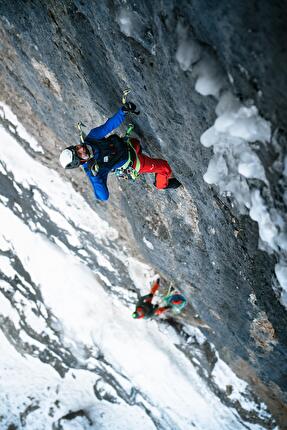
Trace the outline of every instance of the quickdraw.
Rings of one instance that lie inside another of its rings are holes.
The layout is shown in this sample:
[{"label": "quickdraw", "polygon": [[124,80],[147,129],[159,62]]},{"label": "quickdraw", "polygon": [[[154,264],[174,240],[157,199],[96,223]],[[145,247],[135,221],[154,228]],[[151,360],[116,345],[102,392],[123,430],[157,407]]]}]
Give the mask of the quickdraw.
[{"label": "quickdraw", "polygon": [[[118,177],[125,179],[130,179],[134,180],[138,179],[139,175],[140,166],[140,162],[136,152],[129,140],[127,140],[127,142],[129,146],[129,157],[127,161],[124,165],[117,169],[115,169],[115,175]],[[131,151],[134,151],[134,153],[136,157],[136,165],[134,169],[131,165],[132,164]]]}]

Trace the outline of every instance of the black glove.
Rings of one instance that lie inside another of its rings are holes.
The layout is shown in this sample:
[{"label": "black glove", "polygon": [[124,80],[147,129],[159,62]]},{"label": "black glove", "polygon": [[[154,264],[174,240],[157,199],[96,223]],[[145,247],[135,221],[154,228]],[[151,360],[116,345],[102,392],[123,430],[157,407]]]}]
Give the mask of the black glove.
[{"label": "black glove", "polygon": [[139,115],[140,111],[136,111],[136,105],[132,102],[127,102],[123,105],[122,110],[125,112],[129,112],[134,114]]}]

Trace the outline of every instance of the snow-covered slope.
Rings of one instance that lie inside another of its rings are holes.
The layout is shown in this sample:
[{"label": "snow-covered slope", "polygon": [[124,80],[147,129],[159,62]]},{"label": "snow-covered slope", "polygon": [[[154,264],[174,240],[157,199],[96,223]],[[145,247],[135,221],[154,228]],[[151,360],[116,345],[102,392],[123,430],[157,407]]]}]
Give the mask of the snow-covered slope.
[{"label": "snow-covered slope", "polygon": [[[13,424],[16,428],[46,430],[51,428],[68,429],[100,428],[105,429],[213,429],[261,429],[261,424],[273,422],[264,405],[257,402],[245,383],[241,381],[214,354],[214,365],[209,374],[199,375],[196,364],[180,349],[195,340],[200,344],[205,342],[204,336],[188,325],[183,326],[186,341],[170,325],[161,325],[155,321],[133,321],[131,314],[136,298],[134,286],[144,293],[153,274],[151,268],[128,255],[121,247],[117,232],[97,216],[68,182],[64,182],[59,175],[31,158],[17,142],[16,138],[1,128],[2,153],[1,166],[1,183],[6,185],[1,190],[1,246],[0,269],[2,274],[0,283],[1,299],[0,311],[2,324],[0,369],[1,429]],[[220,397],[220,392],[225,393],[227,385],[232,387],[227,401]],[[10,119],[15,119],[4,105]]]}]

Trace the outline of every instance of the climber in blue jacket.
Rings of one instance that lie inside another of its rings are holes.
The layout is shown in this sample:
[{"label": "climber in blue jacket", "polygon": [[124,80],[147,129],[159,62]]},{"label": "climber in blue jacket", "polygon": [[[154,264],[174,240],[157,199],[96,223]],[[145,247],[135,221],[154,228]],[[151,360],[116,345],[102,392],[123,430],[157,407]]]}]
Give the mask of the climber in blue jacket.
[{"label": "climber in blue jacket", "polygon": [[155,185],[158,189],[171,188],[176,188],[181,185],[177,179],[171,178],[172,172],[170,167],[166,160],[150,158],[142,153],[140,143],[137,139],[133,138],[129,139],[129,142],[115,134],[105,137],[110,133],[124,121],[127,112],[138,114],[135,103],[127,102],[118,111],[115,115],[110,118],[102,125],[92,129],[84,139],[84,143],[77,145],[68,147],[61,152],[60,157],[60,164],[66,169],[70,169],[82,166],[92,184],[96,198],[103,201],[108,200],[109,194],[107,183],[107,178],[110,171],[117,171],[123,176],[134,178],[143,173],[156,173],[156,178]]}]

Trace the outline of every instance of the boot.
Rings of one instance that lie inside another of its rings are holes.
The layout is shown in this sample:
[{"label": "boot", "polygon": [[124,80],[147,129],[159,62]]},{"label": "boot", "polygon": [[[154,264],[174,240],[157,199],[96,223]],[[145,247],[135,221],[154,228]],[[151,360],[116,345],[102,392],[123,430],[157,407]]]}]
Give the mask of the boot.
[{"label": "boot", "polygon": [[171,178],[170,180],[169,178],[168,186],[164,189],[175,189],[183,185],[175,178]]}]

